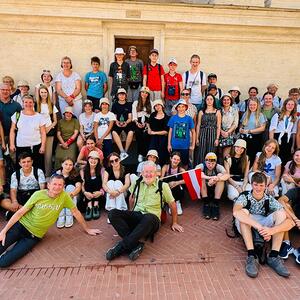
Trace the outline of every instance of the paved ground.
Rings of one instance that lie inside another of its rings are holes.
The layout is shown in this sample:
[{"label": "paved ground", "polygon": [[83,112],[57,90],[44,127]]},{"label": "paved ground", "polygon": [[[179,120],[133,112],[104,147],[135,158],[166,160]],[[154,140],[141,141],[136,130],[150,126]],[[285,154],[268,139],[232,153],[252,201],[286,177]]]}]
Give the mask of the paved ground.
[{"label": "paved ground", "polygon": [[[106,213],[102,214],[100,220],[90,222],[91,226],[100,228],[103,232],[100,236],[91,237],[83,233],[79,225],[75,224],[73,228],[59,230],[54,227],[50,230],[43,242],[24,258],[7,270],[0,270],[0,299],[145,299],[290,299],[300,299],[300,266],[296,265],[294,258],[290,257],[286,263],[292,275],[289,279],[280,278],[268,266],[261,266],[258,279],[249,279],[244,272],[245,249],[241,240],[228,238],[225,233],[225,227],[229,226],[231,221],[230,208],[230,203],[222,203],[222,216],[219,222],[203,220],[199,213],[199,203],[188,202],[184,206],[184,214],[179,220],[184,226],[185,232],[181,234],[172,232],[166,223],[156,236],[154,243],[148,242],[142,255],[136,262],[132,263],[125,256],[115,260],[111,263],[107,263],[104,256],[106,249],[115,243],[118,239],[111,225],[106,224]],[[300,246],[299,240],[300,234],[295,231],[293,238],[295,245]],[[2,217],[0,223],[4,224]]]}]

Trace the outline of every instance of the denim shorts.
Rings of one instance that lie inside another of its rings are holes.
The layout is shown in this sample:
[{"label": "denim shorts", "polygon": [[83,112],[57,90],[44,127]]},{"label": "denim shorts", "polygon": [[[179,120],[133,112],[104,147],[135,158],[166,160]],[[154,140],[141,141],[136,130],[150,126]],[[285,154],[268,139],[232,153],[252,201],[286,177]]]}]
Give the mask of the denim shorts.
[{"label": "denim shorts", "polygon": [[3,160],[3,151],[1,146],[0,149],[0,160]]}]

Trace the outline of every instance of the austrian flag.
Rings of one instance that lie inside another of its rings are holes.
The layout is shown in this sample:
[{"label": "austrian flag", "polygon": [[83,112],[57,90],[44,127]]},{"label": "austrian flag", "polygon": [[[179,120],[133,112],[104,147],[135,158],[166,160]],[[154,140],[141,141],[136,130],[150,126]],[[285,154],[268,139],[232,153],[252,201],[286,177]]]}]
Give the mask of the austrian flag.
[{"label": "austrian flag", "polygon": [[202,175],[201,169],[193,169],[182,174],[183,180],[184,180],[190,196],[193,201],[199,199],[200,197],[200,192],[202,185]]}]

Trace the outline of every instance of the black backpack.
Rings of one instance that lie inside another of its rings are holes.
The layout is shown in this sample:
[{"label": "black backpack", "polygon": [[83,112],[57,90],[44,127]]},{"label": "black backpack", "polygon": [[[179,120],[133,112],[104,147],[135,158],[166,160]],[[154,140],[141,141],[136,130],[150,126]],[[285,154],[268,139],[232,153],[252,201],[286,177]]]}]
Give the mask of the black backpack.
[{"label": "black backpack", "polygon": [[[40,190],[40,188],[36,189],[24,190],[20,190],[18,187],[17,192],[17,199],[20,204],[23,205],[26,203],[33,194],[35,192],[39,190]],[[33,174],[38,183],[39,183],[38,176],[38,168],[33,167]],[[20,169],[17,169],[16,172],[16,178],[19,186],[20,178]]]},{"label": "black backpack", "polygon": [[[157,194],[159,191],[160,196],[161,212],[161,222],[162,224],[166,222],[167,216],[165,206],[163,202],[162,187],[163,182],[160,179],[158,182],[158,188],[156,192]],[[138,199],[140,187],[140,184],[143,179],[141,175],[136,181],[135,186],[133,190],[132,195],[134,195],[137,190],[137,192],[135,196],[135,203],[133,209],[133,211],[136,206]]]},{"label": "black backpack", "polygon": [[[232,220],[232,234],[231,232],[230,234],[226,228],[226,233],[228,237],[233,238],[239,237],[240,235],[240,234],[236,226],[235,222],[235,218],[233,215]],[[241,194],[241,195],[245,195],[247,199],[247,203],[245,207],[244,208],[248,210],[249,210],[251,206],[251,202],[249,198],[247,197],[249,196],[251,192],[250,191],[246,191],[242,193]],[[264,209],[265,211],[264,216],[266,216],[269,214],[270,210],[269,203],[269,199],[266,199],[264,203]]]},{"label": "black backpack", "polygon": [[[183,88],[187,89],[188,78],[189,76],[189,71],[186,71],[185,74],[185,87]],[[200,79],[201,85],[202,87],[203,79],[203,73],[204,72],[200,71]],[[190,90],[194,84],[194,83],[196,79],[196,75],[195,77],[191,87],[190,86]]]},{"label": "black backpack", "polygon": [[[263,238],[256,229],[252,228],[251,228],[254,247],[254,250],[259,260],[260,265],[261,264],[265,264],[267,255],[267,251],[268,243],[265,242]],[[240,234],[236,226],[235,221],[235,217],[233,217],[232,220],[232,233],[230,234],[226,228],[225,232],[226,230],[226,235],[231,238],[235,238],[240,236]],[[264,211],[264,216],[268,215],[270,210],[269,203],[269,199],[266,199],[264,203],[264,207],[265,213]],[[247,204],[244,208],[248,209],[249,210],[251,206],[251,202],[248,198],[251,192],[247,191],[242,193],[242,194],[246,195],[247,200]]]}]

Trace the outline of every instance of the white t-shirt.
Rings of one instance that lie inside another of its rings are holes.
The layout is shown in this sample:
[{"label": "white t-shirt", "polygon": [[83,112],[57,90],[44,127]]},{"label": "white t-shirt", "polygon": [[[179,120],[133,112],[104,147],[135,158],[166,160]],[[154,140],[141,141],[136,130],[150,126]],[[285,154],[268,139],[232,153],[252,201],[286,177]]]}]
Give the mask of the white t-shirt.
[{"label": "white t-shirt", "polygon": [[80,114],[79,119],[80,126],[83,126],[83,129],[84,133],[91,133],[93,131],[93,127],[94,119],[96,114],[94,112],[88,117],[87,117],[85,112],[84,112]]},{"label": "white t-shirt", "polygon": [[16,176],[16,172],[13,173],[11,177],[11,181],[10,188],[15,189],[26,190],[35,189],[39,189],[41,183],[42,184],[46,183],[45,176],[42,170],[38,168],[37,176],[38,174],[38,182],[34,176],[33,167],[32,170],[29,176],[24,176],[24,173],[22,169],[20,169],[20,179],[19,184]]},{"label": "white t-shirt", "polygon": [[[110,121],[115,121],[116,119],[116,118],[115,114],[109,111],[107,114],[102,114],[104,113],[100,112],[95,115],[94,122],[97,122],[98,124],[98,137],[101,138],[108,128],[109,126]],[[110,132],[105,138],[106,139],[112,139],[112,136]]]},{"label": "white t-shirt", "polygon": [[[55,82],[61,82],[62,89],[66,95],[70,96],[74,91],[76,86],[76,82],[77,80],[81,80],[81,78],[77,72],[72,71],[71,75],[69,77],[65,77],[61,71],[57,76],[56,75]],[[83,98],[82,97],[81,92],[75,99],[75,100],[79,100]],[[63,100],[65,99],[58,95],[59,99]]]},{"label": "white t-shirt", "polygon": [[[48,104],[46,103],[41,103],[41,110],[40,114],[45,118],[45,126],[48,127],[52,124],[51,118],[49,112]],[[58,113],[58,108],[57,110],[56,106],[53,106],[53,112],[54,114]]]},{"label": "white t-shirt", "polygon": [[29,147],[40,144],[41,142],[41,138],[40,127],[46,124],[45,119],[41,114],[37,113],[33,115],[24,115],[22,111],[21,110],[20,115],[18,120],[17,122],[16,117],[17,112],[12,115],[11,120],[13,123],[17,124],[17,129],[18,127],[16,138],[16,146],[19,147]]},{"label": "white t-shirt", "polygon": [[[272,181],[274,181],[276,176],[275,172],[277,166],[281,165],[282,162],[279,156],[275,155],[270,156],[272,157],[266,159],[264,169],[263,171],[269,176],[271,177]],[[256,155],[256,157],[258,157],[260,156],[262,152],[258,152]]]},{"label": "white t-shirt", "polygon": [[[206,74],[202,71],[203,74],[202,81],[201,80],[200,71],[197,72],[193,74],[189,71],[188,74],[188,79],[187,84],[185,88],[190,88],[191,90],[190,102],[193,104],[201,104],[202,102],[202,93],[201,88],[206,85]],[[182,76],[183,80],[183,84],[185,85],[186,79],[186,72],[184,72]]]}]

